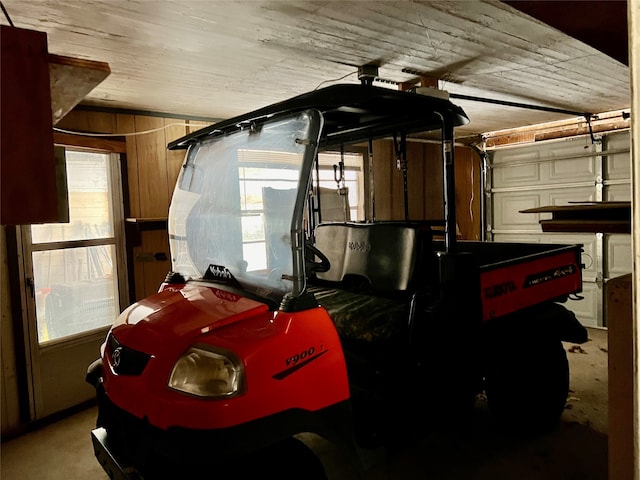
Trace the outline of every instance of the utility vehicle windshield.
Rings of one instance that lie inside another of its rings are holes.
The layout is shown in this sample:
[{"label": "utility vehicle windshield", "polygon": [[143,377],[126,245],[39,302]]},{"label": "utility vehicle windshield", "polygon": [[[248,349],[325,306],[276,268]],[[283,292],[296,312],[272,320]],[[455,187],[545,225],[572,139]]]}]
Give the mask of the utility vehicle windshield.
[{"label": "utility vehicle windshield", "polygon": [[312,165],[316,152],[321,117],[317,111],[308,111],[259,123],[251,123],[230,134],[214,134],[190,146],[176,185],[169,212],[169,232],[173,271],[190,278],[223,282],[279,302],[286,293],[300,294],[304,288],[304,277],[302,213]]}]

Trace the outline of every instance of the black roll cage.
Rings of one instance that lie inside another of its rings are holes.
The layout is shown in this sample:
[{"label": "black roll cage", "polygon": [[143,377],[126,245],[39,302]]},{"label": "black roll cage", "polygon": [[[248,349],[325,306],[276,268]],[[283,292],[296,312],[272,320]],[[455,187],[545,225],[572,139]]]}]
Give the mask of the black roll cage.
[{"label": "black roll cage", "polygon": [[169,143],[169,150],[186,149],[202,140],[232,133],[239,130],[258,128],[261,122],[282,114],[312,109],[318,110],[322,114],[323,124],[318,147],[321,150],[353,143],[368,141],[370,146],[373,139],[400,135],[404,138],[409,135],[440,129],[441,135],[444,181],[445,249],[452,254],[456,249],[456,235],[454,164],[454,128],[468,123],[469,119],[462,108],[443,98],[363,84],[337,84],[300,95],[206,127]]}]

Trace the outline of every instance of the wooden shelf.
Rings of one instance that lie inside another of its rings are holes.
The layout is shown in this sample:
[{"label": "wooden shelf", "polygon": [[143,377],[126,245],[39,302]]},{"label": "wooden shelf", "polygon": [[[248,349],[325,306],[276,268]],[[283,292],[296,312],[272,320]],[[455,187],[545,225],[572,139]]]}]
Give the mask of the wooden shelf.
[{"label": "wooden shelf", "polygon": [[136,223],[140,224],[158,222],[165,222],[167,221],[167,217],[129,217],[125,219],[125,221],[131,223]]},{"label": "wooden shelf", "polygon": [[540,222],[543,232],[566,232],[589,233],[630,233],[630,226],[629,222],[623,221],[592,220],[588,221],[582,220],[541,220]]},{"label": "wooden shelf", "polygon": [[167,217],[144,217],[138,218],[130,217],[125,219],[125,222],[130,225],[135,227],[138,231],[158,230],[167,229]]},{"label": "wooden shelf", "polygon": [[167,217],[146,217],[138,218],[130,217],[125,219],[125,230],[126,240],[129,247],[133,247],[140,246],[142,243],[141,233],[147,231],[167,230]]},{"label": "wooden shelf", "polygon": [[110,74],[110,68],[108,63],[50,54],[48,54],[50,86],[51,94],[52,122],[53,126],[78,104],[88,94]]},{"label": "wooden shelf", "polygon": [[631,202],[586,202],[566,205],[540,207],[519,211],[523,213],[552,213],[552,218],[539,221],[544,232],[619,233],[631,233]]}]

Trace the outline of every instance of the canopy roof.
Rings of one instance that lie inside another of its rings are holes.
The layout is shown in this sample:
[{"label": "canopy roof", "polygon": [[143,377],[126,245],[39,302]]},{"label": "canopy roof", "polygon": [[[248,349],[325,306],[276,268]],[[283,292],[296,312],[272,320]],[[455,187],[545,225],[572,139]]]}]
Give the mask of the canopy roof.
[{"label": "canopy roof", "polygon": [[407,134],[433,130],[441,127],[443,119],[447,119],[455,126],[467,124],[469,120],[463,110],[447,99],[411,92],[400,91],[368,85],[346,84],[338,84],[309,92],[209,126],[169,143],[169,149],[183,149],[202,139],[217,135],[222,135],[244,128],[256,128],[261,121],[281,114],[317,108],[325,119],[320,140],[321,147],[364,141],[370,138],[378,138],[402,132]]}]

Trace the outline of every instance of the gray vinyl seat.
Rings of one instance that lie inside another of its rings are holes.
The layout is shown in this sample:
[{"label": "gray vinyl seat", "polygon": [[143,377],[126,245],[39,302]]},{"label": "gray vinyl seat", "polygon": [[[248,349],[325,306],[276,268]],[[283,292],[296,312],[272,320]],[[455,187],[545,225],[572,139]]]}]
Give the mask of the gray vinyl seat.
[{"label": "gray vinyl seat", "polygon": [[387,343],[406,343],[412,315],[412,305],[415,300],[415,294],[422,283],[431,234],[429,228],[422,225],[396,222],[379,223],[335,223],[319,225],[316,230],[316,247],[329,259],[330,267],[328,271],[316,274],[316,279],[310,282],[308,291],[314,294],[319,304],[324,307],[332,318],[343,341],[372,344]]}]

